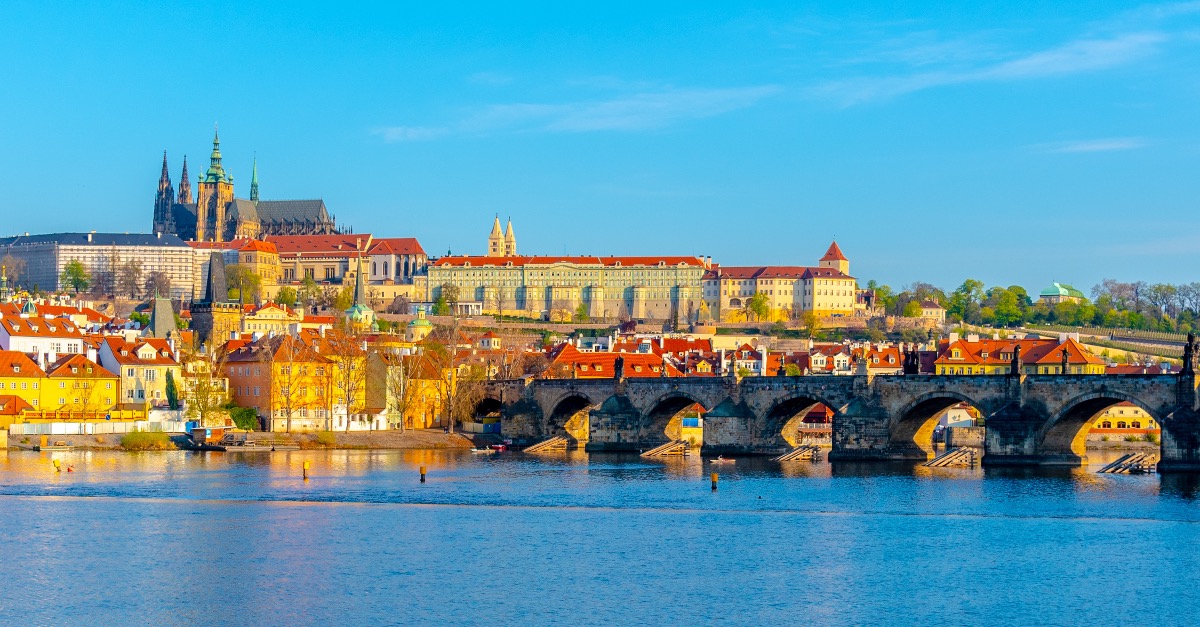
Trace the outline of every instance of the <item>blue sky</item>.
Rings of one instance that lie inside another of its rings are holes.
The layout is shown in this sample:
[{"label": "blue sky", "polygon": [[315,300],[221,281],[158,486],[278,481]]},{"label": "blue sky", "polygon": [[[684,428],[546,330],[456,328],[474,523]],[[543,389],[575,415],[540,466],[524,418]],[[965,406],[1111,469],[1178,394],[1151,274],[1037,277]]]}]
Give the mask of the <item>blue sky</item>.
[{"label": "blue sky", "polygon": [[714,9],[689,3],[583,5],[396,3],[348,8],[322,3],[192,3],[7,3],[0,27],[1,82],[7,95],[0,99],[0,233],[78,230],[147,231],[163,149],[176,179],[185,152],[194,176],[206,167],[213,122],[220,122],[223,153],[241,196],[248,196],[251,158],[257,154],[264,199],[323,197],[340,222],[377,235],[418,237],[429,253],[482,253],[493,214],[512,217],[525,254],[706,254],[727,265],[814,263],[835,235],[852,262],[854,275],[900,286],[919,279],[952,288],[967,277],[1039,289],[1055,279],[1088,289],[1103,277],[1178,282],[1200,280],[1200,3],[915,3],[884,9],[875,2],[725,4]]}]

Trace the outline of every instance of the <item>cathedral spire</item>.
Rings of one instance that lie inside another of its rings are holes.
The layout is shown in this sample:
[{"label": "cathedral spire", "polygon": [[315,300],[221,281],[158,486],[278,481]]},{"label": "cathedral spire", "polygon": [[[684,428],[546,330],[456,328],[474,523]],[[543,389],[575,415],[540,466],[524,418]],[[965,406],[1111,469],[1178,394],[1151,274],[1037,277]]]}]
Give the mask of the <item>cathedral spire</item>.
[{"label": "cathedral spire", "polygon": [[170,220],[174,198],[174,191],[172,187],[168,171],[167,154],[164,150],[162,169],[157,189],[153,217],[153,231],[160,233],[168,233],[172,232]]},{"label": "cathedral spire", "polygon": [[252,176],[250,188],[250,200],[256,204],[259,200],[259,185],[257,171],[256,156],[253,161],[252,170]]},{"label": "cathedral spire", "polygon": [[505,256],[515,256],[517,253],[516,241],[511,219],[509,216],[506,231],[504,237],[504,246]]},{"label": "cathedral spire", "polygon": [[205,178],[205,182],[219,182],[225,179],[225,174],[222,164],[222,158],[219,145],[219,135],[214,124],[214,130],[213,149],[210,158],[210,165],[206,173]]},{"label": "cathedral spire", "polygon": [[188,172],[187,159],[186,155],[183,156],[183,165],[180,184],[178,191],[178,197],[177,202],[180,204],[192,204],[192,199],[190,181]]}]

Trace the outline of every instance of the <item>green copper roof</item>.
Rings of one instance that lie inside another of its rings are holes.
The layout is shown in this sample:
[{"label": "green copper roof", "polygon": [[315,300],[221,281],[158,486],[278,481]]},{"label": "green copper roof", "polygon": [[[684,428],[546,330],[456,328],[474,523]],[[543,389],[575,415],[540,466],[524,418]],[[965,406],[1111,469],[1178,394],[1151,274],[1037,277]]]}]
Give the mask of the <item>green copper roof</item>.
[{"label": "green copper roof", "polygon": [[213,150],[210,156],[210,165],[204,177],[204,182],[219,182],[226,178],[226,176],[221,162],[222,158],[219,147],[219,137],[216,130],[214,130]]},{"label": "green copper roof", "polygon": [[1079,290],[1070,285],[1054,282],[1051,286],[1041,291],[1040,295],[1046,297],[1062,297],[1085,298],[1085,295]]}]

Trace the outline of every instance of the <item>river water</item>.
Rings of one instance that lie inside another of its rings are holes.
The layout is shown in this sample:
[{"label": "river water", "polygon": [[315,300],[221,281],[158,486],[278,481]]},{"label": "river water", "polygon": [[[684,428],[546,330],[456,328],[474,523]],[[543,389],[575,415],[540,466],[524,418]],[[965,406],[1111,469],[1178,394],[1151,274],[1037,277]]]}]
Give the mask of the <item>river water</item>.
[{"label": "river water", "polygon": [[[911,465],[796,463],[744,460],[720,468],[719,490],[710,490],[709,467],[696,457],[653,462],[626,455],[489,455],[442,451],[308,451],[272,454],[71,452],[0,452],[1,622],[8,624],[766,624],[1196,624],[1200,617],[1200,480],[1190,476],[1109,476],[1086,469],[1038,470],[925,469]],[[427,483],[417,481],[420,465],[428,466]],[[305,460],[312,466],[308,482],[300,478]],[[54,472],[53,457],[60,459],[65,472]]]}]

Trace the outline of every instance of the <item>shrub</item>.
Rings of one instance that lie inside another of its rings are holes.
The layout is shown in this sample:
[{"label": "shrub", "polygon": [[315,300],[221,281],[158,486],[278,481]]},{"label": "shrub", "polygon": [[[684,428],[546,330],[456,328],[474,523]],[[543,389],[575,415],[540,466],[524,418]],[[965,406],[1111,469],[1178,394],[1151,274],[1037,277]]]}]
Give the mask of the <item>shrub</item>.
[{"label": "shrub", "polygon": [[329,431],[322,431],[317,433],[316,440],[318,444],[328,447],[332,447],[336,445],[336,433]]},{"label": "shrub", "polygon": [[1148,433],[1145,437],[1145,441],[1152,443],[1158,443],[1159,439],[1159,435],[1152,433]]},{"label": "shrub", "polygon": [[1109,441],[1109,437],[1108,435],[1104,435],[1101,437],[1101,441],[1103,442],[1107,442]]},{"label": "shrub", "polygon": [[259,429],[259,420],[256,412],[253,408],[239,407],[230,407],[229,411],[231,418],[236,426],[241,429],[252,431]]},{"label": "shrub", "polygon": [[1139,436],[1130,434],[1132,435],[1127,435],[1124,437],[1124,441],[1129,442],[1137,442],[1141,440]]},{"label": "shrub", "polygon": [[176,448],[166,433],[160,432],[151,432],[135,431],[125,434],[121,439],[121,445],[123,449],[140,451],[149,450],[170,450]]}]

